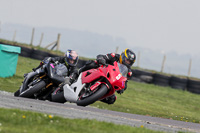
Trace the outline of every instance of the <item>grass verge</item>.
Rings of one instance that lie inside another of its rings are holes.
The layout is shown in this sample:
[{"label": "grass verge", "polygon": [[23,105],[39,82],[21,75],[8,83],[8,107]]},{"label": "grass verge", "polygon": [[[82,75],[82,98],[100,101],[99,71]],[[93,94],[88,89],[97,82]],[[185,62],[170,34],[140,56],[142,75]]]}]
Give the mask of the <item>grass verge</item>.
[{"label": "grass verge", "polygon": [[117,95],[117,99],[114,105],[107,105],[103,103],[99,102],[96,102],[96,103],[92,105],[95,106],[99,108],[117,111],[136,114],[158,117],[176,120],[188,122],[200,123],[200,114],[199,116],[200,108],[200,95],[195,94],[185,91],[173,89],[169,87],[162,87],[151,84],[147,84],[135,82],[133,81],[129,81],[128,84],[128,89],[121,95]]},{"label": "grass verge", "polygon": [[62,133],[66,132],[71,133],[84,133],[82,132],[91,133],[121,133],[151,133],[162,133],[158,131],[154,131],[144,128],[141,124],[141,127],[133,127],[122,125],[116,125],[112,123],[103,122],[99,122],[95,120],[79,119],[72,119],[62,118],[60,117],[47,114],[38,113],[26,111],[22,111],[14,109],[6,109],[0,108],[0,133],[38,133],[36,132],[43,133]]}]

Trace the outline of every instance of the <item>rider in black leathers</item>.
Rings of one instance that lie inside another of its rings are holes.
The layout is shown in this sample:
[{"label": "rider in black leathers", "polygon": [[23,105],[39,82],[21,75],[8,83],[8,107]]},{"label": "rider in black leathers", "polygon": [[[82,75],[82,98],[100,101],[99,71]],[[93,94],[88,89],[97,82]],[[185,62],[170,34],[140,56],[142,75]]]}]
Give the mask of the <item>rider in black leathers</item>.
[{"label": "rider in black leathers", "polygon": [[[65,64],[66,68],[67,66],[68,71],[66,75],[68,78],[69,76],[71,80],[69,81],[73,82],[72,77],[73,79],[73,75],[76,69],[76,66],[78,62],[78,53],[77,55],[76,51],[72,50],[67,50],[67,51],[64,57],[55,57],[51,58],[51,61],[54,62],[58,61],[60,63]],[[54,79],[57,80],[59,79],[59,76],[54,75]]]},{"label": "rider in black leathers", "polygon": [[[58,62],[66,66],[67,68],[67,72],[62,75],[66,76],[64,77],[60,75],[56,75],[58,74],[56,72],[48,73],[49,78],[54,82],[52,83],[58,84],[56,85],[61,85],[61,83],[65,82],[65,77],[69,77],[70,79],[71,84],[74,80],[73,76],[76,69],[76,66],[78,62],[79,58],[77,52],[73,50],[69,49],[68,49],[65,54],[64,56],[56,57],[45,57],[45,58],[40,64],[38,67],[33,69],[33,71],[37,70],[39,68],[43,65],[44,61],[46,63],[55,62],[53,63]],[[50,69],[51,65],[48,65],[47,69],[51,70]],[[53,98],[56,100],[59,99],[57,100],[61,99],[58,97]],[[57,92],[59,91],[63,91],[61,90],[57,90]],[[50,100],[51,100],[53,96],[51,96]],[[62,89],[62,87],[58,88],[61,89]]]},{"label": "rider in black leathers", "polygon": [[[42,61],[48,60],[50,62],[58,62],[65,65],[66,66],[68,71],[64,74],[66,77],[70,77],[71,79],[71,83],[73,78],[73,73],[75,72],[76,66],[78,62],[78,55],[76,51],[68,49],[65,54],[64,56],[56,57],[47,57]],[[64,77],[62,76],[60,76],[55,73],[52,73],[48,75],[50,79],[52,79],[53,82],[57,84],[59,84],[63,82],[64,82]],[[36,68],[32,70],[35,70],[41,66],[42,64],[41,62],[41,65],[40,65]],[[50,67],[50,66],[51,65],[47,66]]]},{"label": "rider in black leathers", "polygon": [[[72,50],[67,50],[67,52],[66,52],[64,57],[51,57],[50,62],[54,62],[58,61],[60,63],[65,64],[66,68],[67,66],[68,71],[66,77],[69,77],[70,79],[70,81],[68,82],[73,83],[74,81],[74,73],[76,69],[76,66],[78,62],[78,53],[77,55],[76,51]],[[59,102],[64,103],[66,101],[63,95],[60,95],[62,94],[58,92],[62,92],[63,86],[65,81],[64,82],[64,78],[57,75],[51,75],[50,78],[55,81],[54,82],[58,81],[58,83],[64,83],[62,84],[60,84],[58,88],[52,93],[50,101]]]},{"label": "rider in black leathers", "polygon": [[[104,55],[98,55],[96,60],[94,62],[93,60],[87,61],[85,65],[77,71],[75,73],[76,76],[73,77],[77,78],[80,73],[87,70],[95,68],[98,68],[100,63],[101,64],[104,65],[109,64],[114,65],[112,64],[116,61],[127,66],[128,70],[127,78],[128,78],[129,80],[132,75],[131,67],[135,61],[136,60],[136,56],[134,52],[133,51],[129,49],[125,49],[125,51],[120,54],[122,55],[118,54],[112,53]],[[116,101],[116,97],[115,94],[111,96],[100,101],[110,104],[112,104]],[[118,91],[116,92],[120,94],[123,93],[125,89],[126,91],[127,85],[127,81],[124,88],[124,89],[120,91]]]}]

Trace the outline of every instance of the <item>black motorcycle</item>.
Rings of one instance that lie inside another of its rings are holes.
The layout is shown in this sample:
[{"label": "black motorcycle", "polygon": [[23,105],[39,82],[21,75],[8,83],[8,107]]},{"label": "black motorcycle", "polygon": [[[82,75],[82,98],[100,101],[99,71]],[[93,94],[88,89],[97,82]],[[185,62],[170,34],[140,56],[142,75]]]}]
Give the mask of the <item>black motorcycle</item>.
[{"label": "black motorcycle", "polygon": [[24,80],[21,85],[19,90],[17,90],[14,94],[14,96],[20,97],[33,98],[43,100],[50,100],[51,94],[55,89],[65,81],[65,77],[67,76],[68,70],[66,66],[65,65],[58,62],[53,62],[51,61],[51,57],[44,59],[37,68],[33,69],[33,71],[24,75]]}]

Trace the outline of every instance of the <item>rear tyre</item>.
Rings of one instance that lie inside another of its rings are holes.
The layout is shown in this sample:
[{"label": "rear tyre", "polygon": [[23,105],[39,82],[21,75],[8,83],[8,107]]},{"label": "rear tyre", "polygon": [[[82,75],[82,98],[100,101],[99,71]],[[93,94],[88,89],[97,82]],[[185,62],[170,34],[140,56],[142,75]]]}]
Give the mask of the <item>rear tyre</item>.
[{"label": "rear tyre", "polygon": [[96,91],[90,96],[83,99],[79,99],[77,102],[77,105],[82,106],[86,106],[95,102],[105,95],[107,93],[108,89],[106,85],[104,84],[102,84],[101,87],[102,88],[100,88]]},{"label": "rear tyre", "polygon": [[36,84],[31,87],[30,87],[24,91],[19,95],[19,97],[23,97],[30,98],[37,92],[46,86],[46,83],[44,81],[40,81],[40,82]]}]

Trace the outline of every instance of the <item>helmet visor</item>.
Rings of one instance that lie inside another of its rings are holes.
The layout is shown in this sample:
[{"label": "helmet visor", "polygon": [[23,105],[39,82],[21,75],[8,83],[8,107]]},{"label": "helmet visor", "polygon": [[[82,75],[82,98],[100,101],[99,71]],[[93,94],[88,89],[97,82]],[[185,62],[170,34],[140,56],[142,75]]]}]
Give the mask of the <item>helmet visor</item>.
[{"label": "helmet visor", "polygon": [[129,60],[130,59],[125,58],[125,62],[127,65],[132,66],[133,65],[133,61]]},{"label": "helmet visor", "polygon": [[66,62],[70,65],[72,66],[76,66],[77,62],[78,62],[78,58],[74,59],[66,58]]},{"label": "helmet visor", "polygon": [[122,63],[127,66],[130,67],[133,65],[134,61],[135,60],[131,60],[126,57],[124,53],[121,54],[122,58]]},{"label": "helmet visor", "polygon": [[75,51],[71,51],[71,52],[65,59],[68,64],[72,66],[76,66],[78,62],[78,55]]}]

